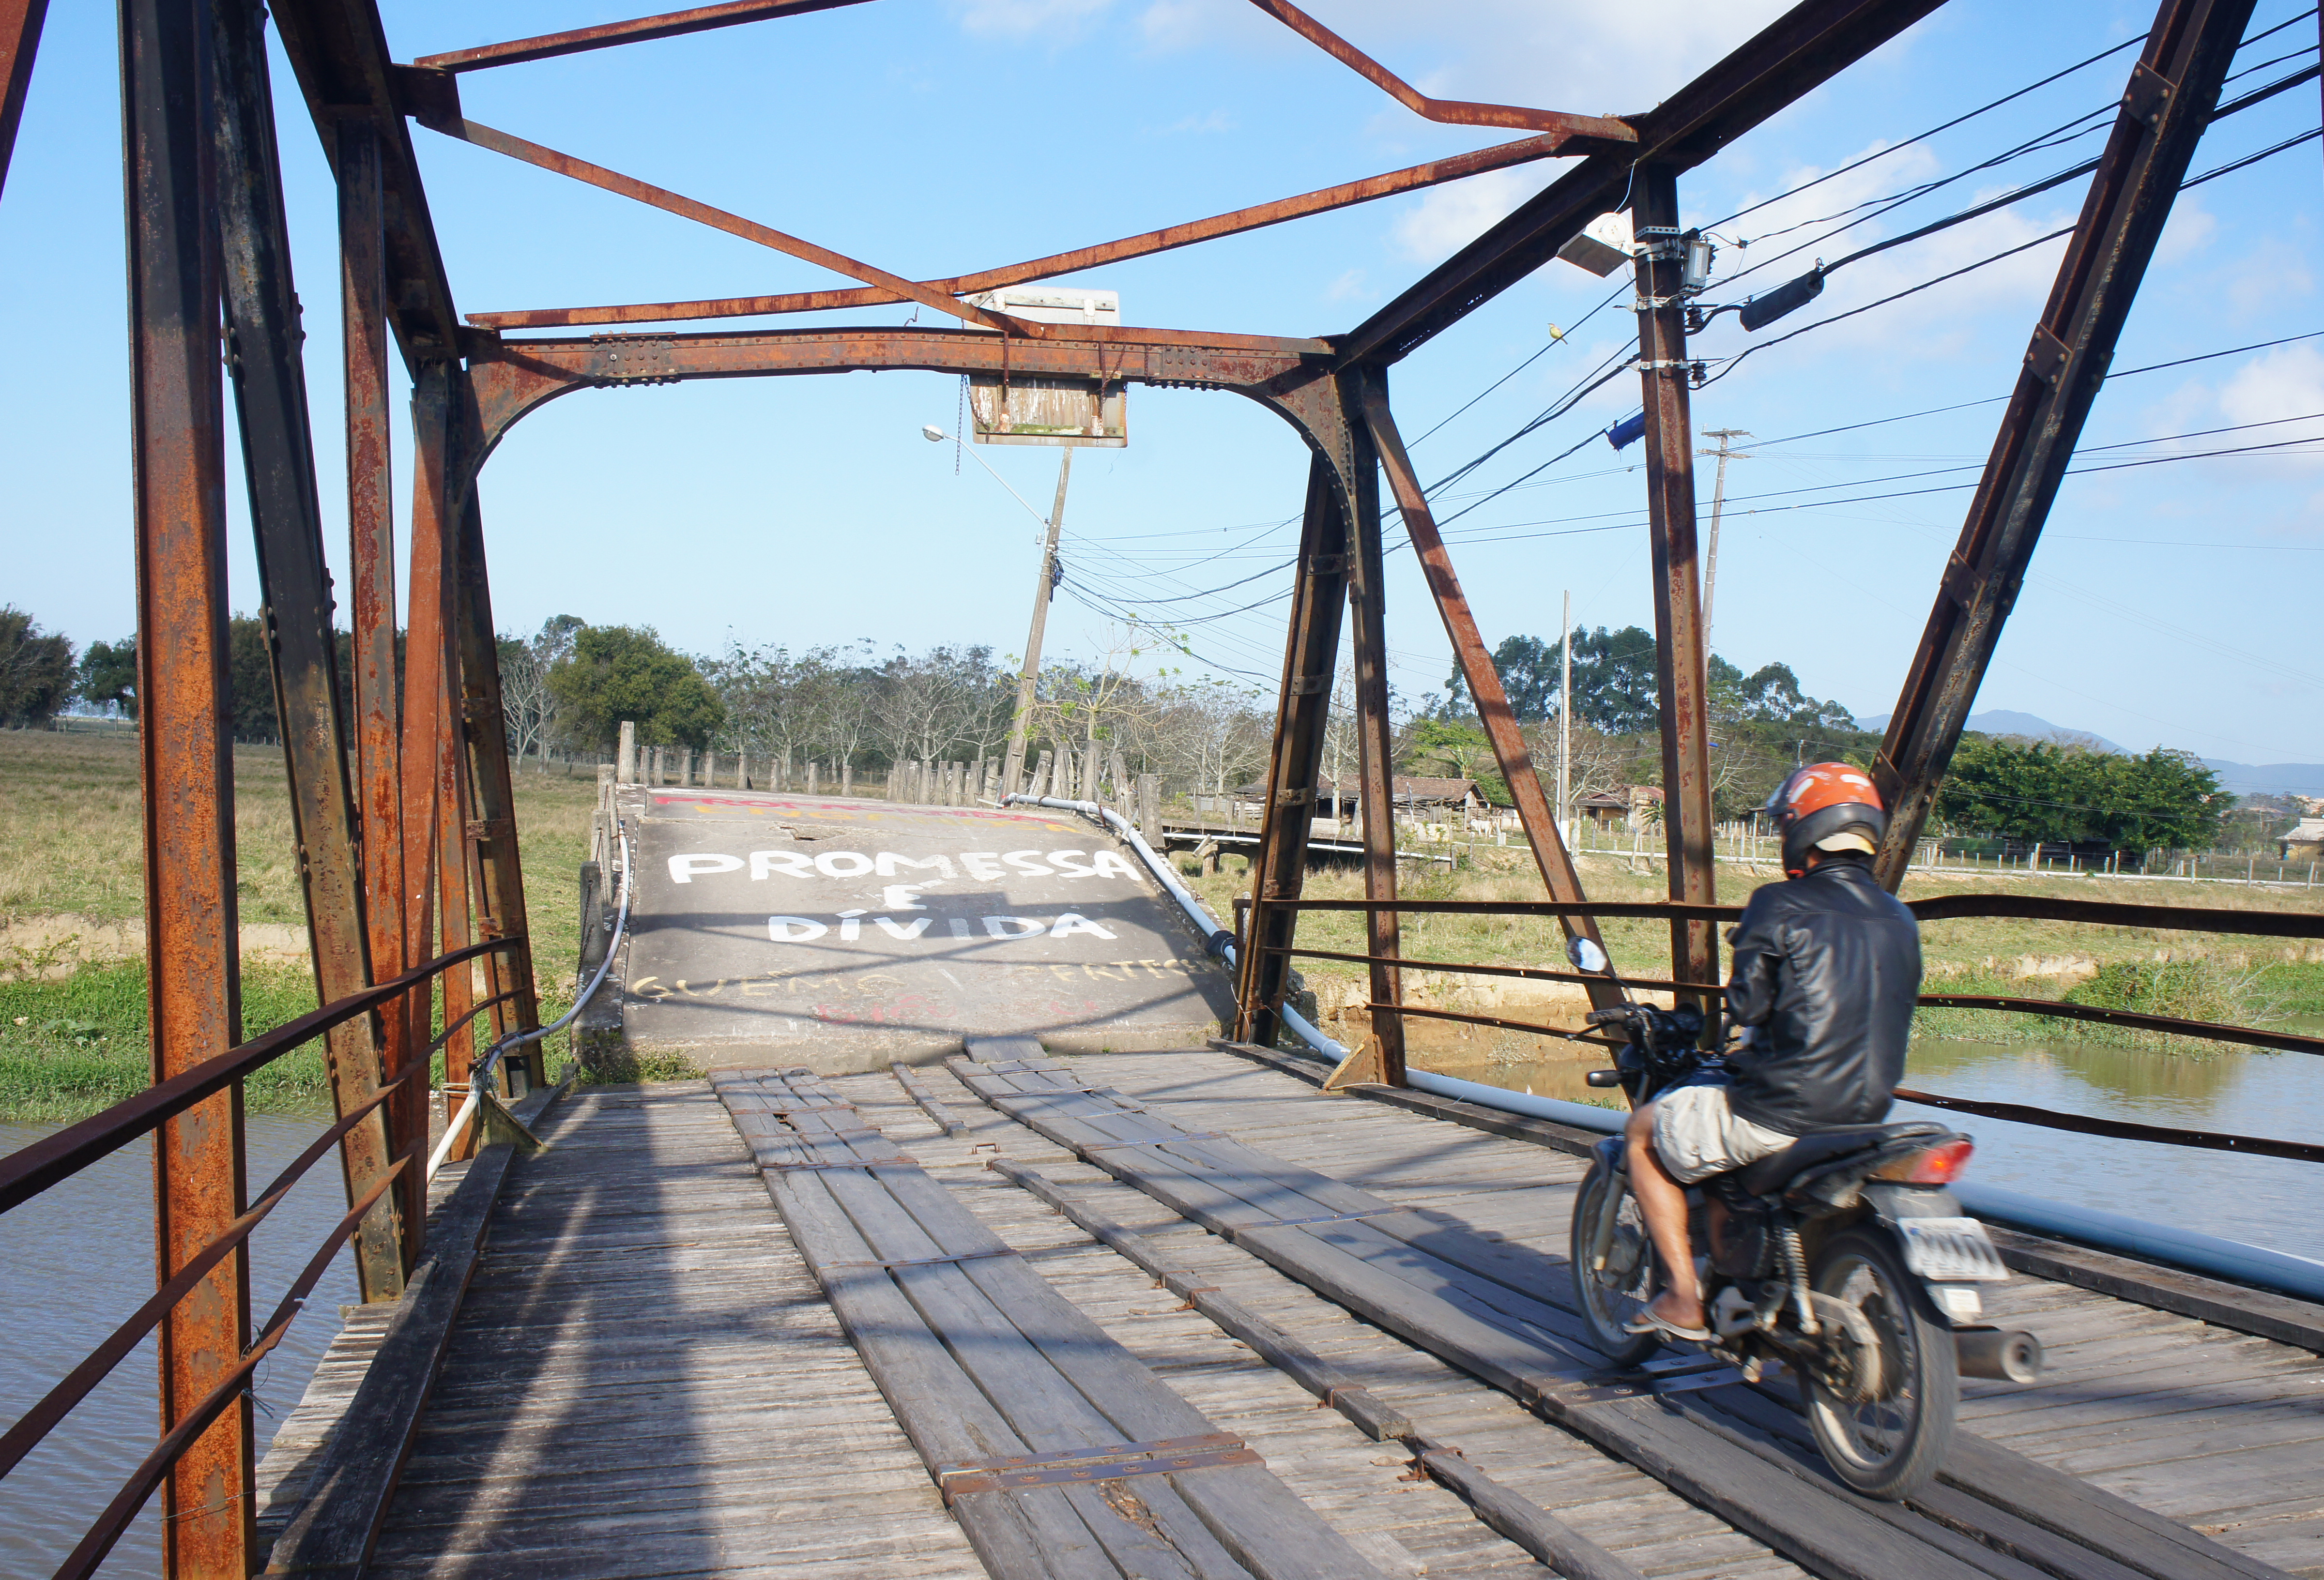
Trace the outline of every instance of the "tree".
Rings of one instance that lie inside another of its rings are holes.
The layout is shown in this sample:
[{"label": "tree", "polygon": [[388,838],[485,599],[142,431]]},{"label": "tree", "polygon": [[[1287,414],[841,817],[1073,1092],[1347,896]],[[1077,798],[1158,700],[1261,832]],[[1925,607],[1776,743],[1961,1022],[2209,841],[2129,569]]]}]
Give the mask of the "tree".
[{"label": "tree", "polygon": [[[1641,628],[1632,625],[1618,631],[1582,629],[1573,633],[1573,718],[1606,733],[1617,735],[1653,731],[1659,726],[1658,675],[1655,638]],[[1545,643],[1536,638],[1514,636],[1504,640],[1494,653],[1495,666],[1516,717],[1521,721],[1536,721],[1554,716],[1563,680],[1563,643]],[[1454,716],[1474,716],[1464,677],[1456,670],[1448,682],[1445,712]]]},{"label": "tree", "polygon": [[549,684],[567,739],[594,747],[610,746],[618,738],[620,723],[633,721],[641,745],[676,745],[704,749],[724,720],[724,707],[693,660],[669,648],[651,628],[583,626],[575,635],[571,652],[549,672]]},{"label": "tree", "polygon": [[880,671],[880,684],[872,708],[872,727],[890,761],[945,760],[989,756],[1007,737],[1014,689],[1008,676],[993,664],[991,648],[939,646],[915,658],[900,649]]},{"label": "tree", "polygon": [[121,716],[134,721],[139,716],[136,691],[136,635],[133,633],[116,643],[93,642],[80,658],[77,687],[78,696],[85,703],[117,711]]},{"label": "tree", "polygon": [[2216,774],[2190,754],[2159,747],[2137,758],[2042,741],[1971,738],[1958,748],[1936,803],[1937,815],[1956,830],[2026,841],[2096,843],[2129,855],[2152,849],[2200,849],[2214,842],[2232,799],[2219,790]]},{"label": "tree", "polygon": [[1488,736],[1480,726],[1465,721],[1421,716],[1411,721],[1397,755],[1404,772],[1417,776],[1476,780],[1489,802],[1506,805],[1511,801]]},{"label": "tree", "polygon": [[75,658],[70,642],[62,636],[43,633],[30,615],[12,606],[0,607],[0,726],[17,729],[48,725],[73,699],[75,688]]},{"label": "tree", "polygon": [[531,639],[521,639],[503,635],[496,638],[506,730],[512,752],[520,762],[530,749],[545,762],[555,736],[558,704],[548,681],[551,672],[570,655],[574,642],[586,625],[578,617],[559,614],[549,619]]}]

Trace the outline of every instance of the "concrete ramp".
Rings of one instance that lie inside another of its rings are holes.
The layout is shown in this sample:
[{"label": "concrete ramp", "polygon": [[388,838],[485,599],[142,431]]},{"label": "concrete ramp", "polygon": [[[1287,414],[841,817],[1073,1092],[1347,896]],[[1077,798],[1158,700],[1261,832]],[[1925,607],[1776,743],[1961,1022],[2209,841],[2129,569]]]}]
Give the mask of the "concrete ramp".
[{"label": "concrete ramp", "polygon": [[658,789],[623,795],[636,846],[638,881],[628,959],[625,1033],[639,1051],[682,1051],[707,1068],[777,1064],[838,1074],[958,1053],[964,1037],[1035,1034],[1055,1051],[1197,1046],[1231,1015],[1231,984],[1174,905],[1113,835],[1068,813],[898,805],[885,802],[731,791]]}]

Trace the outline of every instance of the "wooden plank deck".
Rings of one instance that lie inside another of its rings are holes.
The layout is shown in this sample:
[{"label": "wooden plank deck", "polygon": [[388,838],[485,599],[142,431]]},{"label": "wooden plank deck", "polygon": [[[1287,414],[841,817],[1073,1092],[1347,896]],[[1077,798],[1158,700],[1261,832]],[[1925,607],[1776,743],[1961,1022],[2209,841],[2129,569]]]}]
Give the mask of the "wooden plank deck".
[{"label": "wooden plank deck", "polygon": [[[512,1172],[372,1573],[395,1576],[979,1575],[985,1573],[773,1208],[746,1144],[706,1082],[582,1090],[543,1122],[550,1150]],[[1109,1339],[1221,1431],[1240,1436],[1284,1487],[1383,1575],[1543,1575],[1548,1573],[1441,1484],[1412,1476],[1409,1452],[1371,1438],[1131,1263],[984,1164],[998,1153],[1122,1225],[1345,1373],[1495,1481],[1655,1580],[1772,1580],[1803,1571],[1755,1539],[1462,1370],[1383,1330],[984,1103],[945,1070],[921,1067],[911,1094],[887,1071],[828,1079],[828,1089]],[[2032,1390],[1969,1382],[1963,1425],[1983,1439],[2210,1535],[2251,1565],[2324,1580],[2324,1362],[2313,1354],[2069,1286],[2021,1278],[1994,1292],[1998,1320],[2031,1327],[2051,1349],[2052,1373]],[[1216,1133],[1511,1251],[1561,1255],[1577,1159],[1354,1098],[1327,1098],[1288,1076],[1223,1052],[1176,1052],[1073,1058],[1075,1085],[1110,1085],[1179,1129]],[[377,1317],[358,1311],[262,1470],[277,1521],[376,1340]],[[1983,1574],[2121,1580],[2140,1572],[2077,1548],[2045,1566],[1987,1552],[1969,1566]]]}]

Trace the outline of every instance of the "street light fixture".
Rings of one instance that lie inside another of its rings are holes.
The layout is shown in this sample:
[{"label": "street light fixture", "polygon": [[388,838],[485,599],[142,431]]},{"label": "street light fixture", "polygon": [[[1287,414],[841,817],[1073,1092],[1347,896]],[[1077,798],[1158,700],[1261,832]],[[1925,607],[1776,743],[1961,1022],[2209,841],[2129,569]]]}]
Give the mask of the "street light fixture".
[{"label": "street light fixture", "polygon": [[[1050,518],[1042,515],[973,448],[966,452],[998,482],[1044,527],[1051,527]],[[954,438],[936,425],[926,424],[920,430],[924,437],[933,443],[941,443]]]}]

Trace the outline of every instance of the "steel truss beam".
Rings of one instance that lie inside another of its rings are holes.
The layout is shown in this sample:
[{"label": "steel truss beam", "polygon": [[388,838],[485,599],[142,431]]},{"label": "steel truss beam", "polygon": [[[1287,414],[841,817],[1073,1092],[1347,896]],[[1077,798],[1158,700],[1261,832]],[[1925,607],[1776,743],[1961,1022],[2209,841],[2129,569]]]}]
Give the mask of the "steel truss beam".
[{"label": "steel truss beam", "polygon": [[[228,736],[227,589],[215,167],[208,121],[214,50],[204,9],[188,0],[122,0],[121,19],[139,638],[137,641],[152,1077],[159,1083],[241,1042],[231,743]],[[193,1442],[163,1483],[163,1563],[170,1575],[242,1580],[254,1546],[252,1409],[244,1394]],[[171,1281],[242,1213],[245,1189],[242,1107],[238,1089],[218,1093],[162,1125],[154,1149],[157,1284]],[[247,1255],[237,1246],[161,1320],[158,1337],[161,1421],[164,1435],[222,1382],[250,1342]]]},{"label": "steel truss beam", "polygon": [[[1118,240],[962,276],[920,282],[925,288],[954,296],[983,291],[1157,253],[1560,154],[1566,141],[1563,135],[1532,137]],[[469,324],[494,329],[552,328],[601,324],[684,321],[883,305],[910,299],[897,291],[869,286],[838,289],[685,301],[470,314]]]},{"label": "steel truss beam", "polygon": [[1956,547],[1948,559],[1930,620],[1893,713],[1874,771],[1891,819],[1877,861],[1881,879],[1892,891],[1900,884],[1936,795],[2144,273],[2254,6],[2251,0],[2164,0],[2125,93],[2122,107],[2034,335]]},{"label": "steel truss beam", "polygon": [[[1508,702],[1494,661],[1482,638],[1434,519],[1432,510],[1397,431],[1388,400],[1386,369],[1362,369],[1363,414],[1410,538],[1546,886],[1553,900],[1579,903],[1585,896],[1521,730]],[[1593,918],[1568,915],[1560,919],[1569,937],[1600,938]],[[1611,985],[1593,978],[1587,987],[1594,1006],[1617,1003],[1621,993]]]},{"label": "steel truss beam", "polygon": [[1631,119],[1638,138],[1636,146],[1591,155],[1339,341],[1343,363],[1397,361],[1555,256],[1556,250],[1594,219],[1622,203],[1634,168],[1651,162],[1689,170],[1937,8],[1943,0],[1805,0],[1651,111]]},{"label": "steel truss beam", "polygon": [[21,121],[24,99],[42,33],[48,0],[0,0],[0,185],[4,185]]},{"label": "steel truss beam", "polygon": [[422,68],[457,72],[519,63],[779,17],[803,14],[864,2],[861,0],[730,0],[726,3],[419,58],[415,64]]},{"label": "steel truss beam", "polygon": [[[331,1003],[373,985],[364,877],[341,712],[333,610],[307,404],[300,320],[281,188],[262,21],[255,7],[226,0],[212,9],[217,85],[214,122],[226,323],[266,630],[319,1002]],[[368,1015],[339,1026],[326,1039],[333,1098],[341,1116],[370,1101],[381,1083],[380,1056]],[[355,1239],[359,1282],[365,1300],[394,1300],[404,1286],[394,1204],[382,1199]],[[376,1112],[343,1141],[341,1151],[349,1203],[369,1196],[391,1166],[387,1118]]]}]

